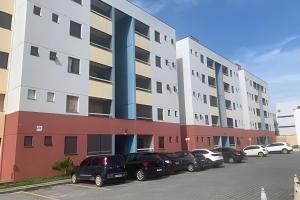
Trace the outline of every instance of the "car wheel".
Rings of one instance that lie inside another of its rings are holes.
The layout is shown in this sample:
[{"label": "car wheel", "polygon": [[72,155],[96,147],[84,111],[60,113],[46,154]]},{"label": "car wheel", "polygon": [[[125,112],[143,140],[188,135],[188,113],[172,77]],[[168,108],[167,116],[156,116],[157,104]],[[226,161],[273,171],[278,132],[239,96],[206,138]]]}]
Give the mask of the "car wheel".
[{"label": "car wheel", "polygon": [[229,163],[234,163],[235,161],[231,156],[228,160]]},{"label": "car wheel", "polygon": [[95,179],[95,183],[97,187],[102,187],[103,186],[103,182],[104,182],[102,177],[99,175],[97,175]]},{"label": "car wheel", "polygon": [[195,171],[195,168],[193,164],[189,164],[187,168],[188,171],[191,172]]},{"label": "car wheel", "polygon": [[137,170],[136,175],[137,180],[140,181],[145,181],[146,180],[146,176],[144,171],[142,169],[138,169],[140,170]]},{"label": "car wheel", "polygon": [[212,167],[212,163],[213,164],[211,160],[210,159],[206,159],[207,163],[208,163],[208,167]]},{"label": "car wheel", "polygon": [[259,152],[258,155],[259,157],[263,157],[264,155],[264,153],[263,152]]},{"label": "car wheel", "polygon": [[288,154],[288,150],[287,149],[283,149],[282,152],[284,154]]},{"label": "car wheel", "polygon": [[71,180],[72,184],[74,184],[78,183],[78,179],[76,174],[72,174],[71,176]]}]

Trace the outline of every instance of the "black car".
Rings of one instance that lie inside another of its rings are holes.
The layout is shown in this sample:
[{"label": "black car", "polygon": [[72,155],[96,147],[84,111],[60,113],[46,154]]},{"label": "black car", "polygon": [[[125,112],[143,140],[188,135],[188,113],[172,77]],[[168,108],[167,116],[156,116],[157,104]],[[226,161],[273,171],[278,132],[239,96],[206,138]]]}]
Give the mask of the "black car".
[{"label": "black car", "polygon": [[245,153],[241,150],[239,150],[227,147],[219,147],[221,148],[216,148],[211,151],[216,152],[222,153],[222,154],[224,158],[224,162],[229,163],[238,163],[242,162],[242,161],[247,159],[247,157]]},{"label": "black car", "polygon": [[92,156],[87,158],[81,162],[80,166],[75,166],[72,171],[71,174],[71,179],[74,184],[81,180],[85,180],[94,181],[97,186],[100,187],[103,185],[106,180],[113,179],[118,179],[121,181],[125,181],[126,179],[127,173],[125,167],[125,161],[123,156],[121,155],[102,155],[104,156],[98,155],[100,156]]},{"label": "black car", "polygon": [[181,163],[178,157],[175,153],[158,153],[158,154],[163,161],[164,163],[165,174],[172,174],[177,172],[183,170],[182,167]]},{"label": "black car", "polygon": [[129,176],[135,178],[139,181],[143,181],[150,177],[157,176],[162,176],[164,173],[164,165],[163,161],[158,154],[154,153],[148,153],[142,152],[144,153],[131,153],[126,156],[126,168],[128,175]]},{"label": "black car", "polygon": [[196,170],[200,170],[205,168],[207,165],[207,163],[203,155],[197,154],[193,154],[192,152],[186,151],[182,151],[180,152],[176,152],[176,154],[181,163],[182,167],[184,167],[186,171],[192,172]]}]

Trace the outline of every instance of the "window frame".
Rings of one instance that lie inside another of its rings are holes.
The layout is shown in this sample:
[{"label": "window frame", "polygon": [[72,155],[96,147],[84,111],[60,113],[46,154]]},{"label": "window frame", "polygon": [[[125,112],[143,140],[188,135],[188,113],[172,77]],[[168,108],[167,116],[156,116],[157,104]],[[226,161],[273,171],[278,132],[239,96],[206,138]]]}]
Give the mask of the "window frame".
[{"label": "window frame", "polygon": [[[74,21],[70,20],[70,24],[69,31],[70,36],[80,39],[82,39],[82,24],[79,23]],[[74,29],[75,29],[79,28],[75,26],[79,26],[78,25],[80,26],[80,34],[76,33],[72,33],[72,31],[76,31]],[[72,27],[72,25],[73,26],[73,30]]]},{"label": "window frame", "polygon": [[[33,146],[33,136],[24,136],[24,143],[23,144],[25,148],[32,148]],[[29,141],[26,139],[31,139]],[[30,143],[27,143],[28,142]]]}]

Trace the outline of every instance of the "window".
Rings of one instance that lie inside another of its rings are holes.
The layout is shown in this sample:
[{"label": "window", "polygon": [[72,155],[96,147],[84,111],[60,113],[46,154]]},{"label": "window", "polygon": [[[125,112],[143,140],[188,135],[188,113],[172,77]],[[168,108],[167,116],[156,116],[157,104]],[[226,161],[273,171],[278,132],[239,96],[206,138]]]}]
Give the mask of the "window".
[{"label": "window", "polygon": [[25,136],[24,139],[24,147],[32,147],[33,145],[33,137],[31,136]]},{"label": "window", "polygon": [[236,110],[236,105],[237,104],[233,103],[233,109]]},{"label": "window", "polygon": [[31,46],[31,48],[30,55],[35,56],[37,56],[38,58],[39,54],[39,48],[34,46]]},{"label": "window", "polygon": [[179,137],[177,135],[176,137],[176,143],[180,142],[179,141]]},{"label": "window", "polygon": [[209,119],[208,115],[205,115],[205,124],[208,125],[209,125]]},{"label": "window", "polygon": [[156,82],[156,87],[157,93],[163,94],[162,93],[162,83],[160,82]]},{"label": "window", "polygon": [[230,77],[232,77],[232,70],[230,70]]},{"label": "window", "polygon": [[110,135],[88,135],[87,138],[87,154],[90,155],[108,154],[111,154],[112,152],[112,136]]},{"label": "window", "polygon": [[171,44],[173,45],[174,44],[174,40],[172,38],[171,40]]},{"label": "window", "polygon": [[55,100],[55,94],[52,92],[48,92],[47,95],[47,102],[54,102]]},{"label": "window", "polygon": [[214,68],[214,61],[211,59],[207,57],[207,67],[212,68]]},{"label": "window", "polygon": [[82,4],[82,0],[72,0],[72,1],[77,3],[81,5]]},{"label": "window", "polygon": [[169,136],[169,143],[172,143],[172,136]]},{"label": "window", "polygon": [[78,38],[81,38],[81,24],[77,23],[73,21],[70,21],[70,35]]},{"label": "window", "polygon": [[208,85],[211,87],[216,87],[216,79],[212,77],[208,76]]},{"label": "window", "polygon": [[57,53],[52,51],[50,51],[49,55],[49,59],[53,61],[56,61],[57,59]]},{"label": "window", "polygon": [[201,53],[200,57],[201,63],[204,63],[204,57]]},{"label": "window", "polygon": [[78,105],[79,97],[75,96],[71,96],[67,95],[66,108],[66,112],[71,113],[77,113],[78,111]]},{"label": "window", "polygon": [[232,92],[233,94],[234,92],[234,86],[231,86]]},{"label": "window", "polygon": [[207,82],[205,80],[205,76],[206,75],[202,74],[202,83],[203,83]]},{"label": "window", "polygon": [[28,89],[28,93],[27,98],[30,100],[36,100],[36,90]]},{"label": "window", "polygon": [[157,114],[158,120],[163,120],[163,109],[159,108],[157,110]]},{"label": "window", "polygon": [[175,117],[178,117],[178,113],[179,112],[175,111]]},{"label": "window", "polygon": [[214,107],[218,107],[218,101],[217,97],[214,96],[210,96],[210,106]]},{"label": "window", "polygon": [[173,91],[176,93],[178,90],[176,86],[173,86]]},{"label": "window", "polygon": [[8,61],[9,54],[8,53],[2,52],[0,50],[0,69],[7,69]]},{"label": "window", "polygon": [[168,110],[168,116],[171,116],[171,110]]},{"label": "window", "polygon": [[0,11],[0,20],[1,18],[0,23],[0,27],[6,29],[11,30],[12,17],[13,16],[4,12]]},{"label": "window", "polygon": [[157,56],[155,58],[156,66],[161,68],[161,57]]},{"label": "window", "polygon": [[68,72],[71,73],[75,74],[79,74],[80,60],[72,57],[69,57],[68,62]]},{"label": "window", "polygon": [[167,41],[167,35],[164,36],[165,41]]},{"label": "window", "polygon": [[44,139],[44,145],[47,146],[52,146],[53,145],[52,142],[52,136],[45,136]]},{"label": "window", "polygon": [[159,148],[162,149],[164,148],[164,136],[159,136]]},{"label": "window", "polygon": [[166,66],[169,66],[169,60],[166,59],[165,64],[166,62]]},{"label": "window", "polygon": [[64,153],[65,155],[72,154],[76,154],[77,152],[77,137],[75,136],[66,136],[65,139],[64,149]]},{"label": "window", "polygon": [[57,14],[53,13],[52,14],[52,21],[56,23],[59,23],[59,16]]},{"label": "window", "polygon": [[41,8],[37,6],[34,6],[33,10],[33,14],[40,16],[41,16]]},{"label": "window", "polygon": [[160,33],[157,31],[155,31],[155,41],[160,43]]},{"label": "window", "polygon": [[207,95],[203,95],[203,101],[206,105],[207,103]]}]

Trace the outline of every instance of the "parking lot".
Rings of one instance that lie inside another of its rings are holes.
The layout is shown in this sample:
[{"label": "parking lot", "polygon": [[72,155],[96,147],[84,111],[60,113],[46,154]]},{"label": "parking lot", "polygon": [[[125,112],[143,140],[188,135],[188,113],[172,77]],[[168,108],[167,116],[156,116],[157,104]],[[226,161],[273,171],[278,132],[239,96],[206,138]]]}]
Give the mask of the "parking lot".
[{"label": "parking lot", "polygon": [[95,199],[108,200],[123,199],[121,200],[143,199],[143,200],[164,199],[183,200],[181,199],[196,200],[252,200],[260,199],[260,188],[264,186],[269,200],[288,200],[292,199],[293,189],[293,175],[297,172],[300,176],[300,152],[293,152],[292,154],[286,155],[276,155],[272,154],[265,158],[258,158],[250,157],[245,163],[235,164],[226,164],[221,168],[212,169],[191,173],[183,173],[158,179],[141,182],[130,180],[123,184],[110,184],[102,188],[98,188],[92,183],[81,183],[76,185],[68,184],[39,189],[0,195],[0,200],[11,200],[15,199],[30,200],[36,199],[47,200],[70,200],[68,199],[77,200],[91,200]]}]

